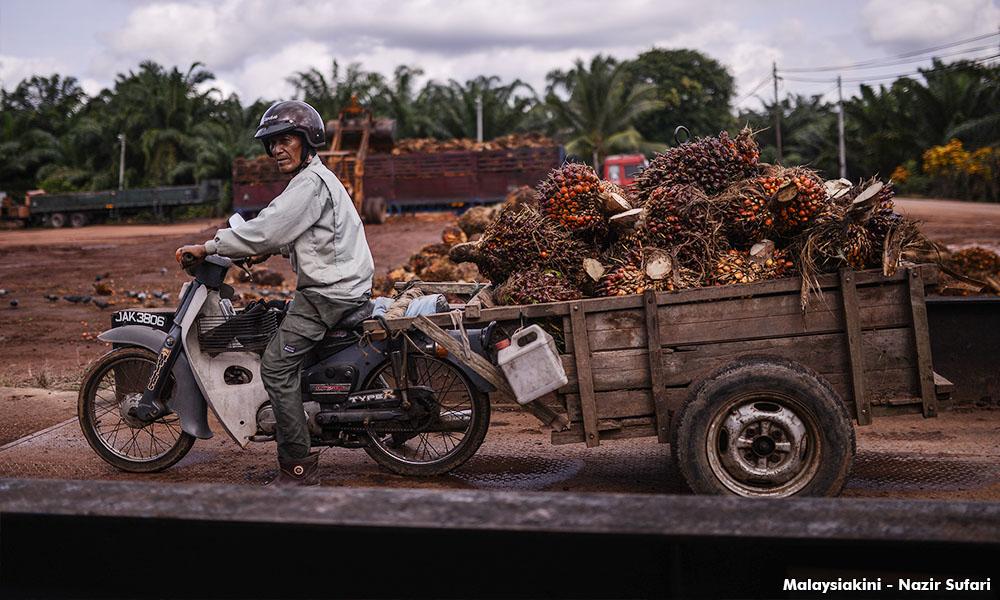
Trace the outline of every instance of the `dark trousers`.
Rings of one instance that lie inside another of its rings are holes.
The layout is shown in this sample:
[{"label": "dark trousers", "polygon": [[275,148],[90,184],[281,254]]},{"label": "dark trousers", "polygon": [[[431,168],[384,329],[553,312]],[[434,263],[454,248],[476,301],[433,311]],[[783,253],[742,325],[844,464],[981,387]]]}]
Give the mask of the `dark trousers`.
[{"label": "dark trousers", "polygon": [[279,459],[299,459],[307,456],[310,448],[310,435],[304,410],[301,389],[301,366],[306,357],[327,332],[347,315],[361,306],[367,299],[346,300],[332,299],[309,290],[300,290],[295,293],[294,299],[277,333],[271,341],[263,354],[261,368],[262,382],[267,392],[276,416],[276,438]]}]

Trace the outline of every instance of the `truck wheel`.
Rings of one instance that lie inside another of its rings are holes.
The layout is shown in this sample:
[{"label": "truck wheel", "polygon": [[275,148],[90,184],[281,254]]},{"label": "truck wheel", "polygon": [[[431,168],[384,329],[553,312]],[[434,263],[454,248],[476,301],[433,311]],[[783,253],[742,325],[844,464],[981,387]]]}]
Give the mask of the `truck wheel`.
[{"label": "truck wheel", "polygon": [[55,228],[60,228],[66,225],[66,216],[62,213],[58,213],[53,213],[49,216],[48,221],[49,226]]},{"label": "truck wheel", "polygon": [[748,497],[835,496],[842,490],[850,471],[855,453],[855,432],[843,401],[827,382],[808,368],[784,359],[768,357],[739,360],[716,372],[695,388],[680,412],[673,432],[672,453],[677,467],[693,491],[702,494],[738,495]]},{"label": "truck wheel", "polygon": [[74,228],[79,228],[84,226],[88,224],[89,220],[86,214],[78,212],[70,214],[70,225]]},{"label": "truck wheel", "polygon": [[370,197],[365,199],[363,209],[365,222],[371,224],[381,224],[385,223],[387,216],[387,206],[384,197]]}]

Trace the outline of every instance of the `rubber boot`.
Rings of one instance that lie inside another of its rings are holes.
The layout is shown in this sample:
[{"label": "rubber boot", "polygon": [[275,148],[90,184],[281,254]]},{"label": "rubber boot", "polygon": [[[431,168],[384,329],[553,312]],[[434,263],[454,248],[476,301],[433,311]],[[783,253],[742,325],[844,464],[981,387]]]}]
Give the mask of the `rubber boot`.
[{"label": "rubber boot", "polygon": [[299,486],[314,486],[319,484],[318,471],[318,462],[319,452],[309,454],[306,458],[299,459],[278,459],[279,465],[279,473],[277,477],[266,485],[276,487]]}]

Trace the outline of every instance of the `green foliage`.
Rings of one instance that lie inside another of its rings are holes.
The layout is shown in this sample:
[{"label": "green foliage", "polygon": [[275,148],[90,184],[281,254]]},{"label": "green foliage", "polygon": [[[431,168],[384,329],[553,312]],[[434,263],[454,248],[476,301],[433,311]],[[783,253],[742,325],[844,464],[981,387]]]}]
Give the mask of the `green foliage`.
[{"label": "green foliage", "polygon": [[577,60],[573,69],[566,71],[555,70],[547,75],[548,89],[545,102],[557,132],[567,140],[567,151],[592,160],[592,164],[596,169],[606,155],[619,151],[652,151],[658,146],[647,141],[634,126],[638,118],[663,107],[663,102],[656,98],[657,90],[652,84],[630,82],[625,63],[620,63],[613,58],[596,55],[587,66],[581,60]]},{"label": "green foliage", "polygon": [[[996,146],[1000,138],[1000,67],[960,61],[946,65],[935,59],[931,68],[922,70],[923,80],[905,77],[878,87],[862,85],[859,96],[844,101],[846,147],[848,176],[855,180],[876,175],[888,177],[900,166],[911,175],[899,186],[904,193],[925,194],[940,193],[975,199],[995,198],[999,170],[990,171],[991,179],[978,187],[947,185],[941,178],[923,174],[920,168],[925,150],[946,144],[953,138],[960,140],[971,150]],[[785,164],[809,164],[832,178],[839,173],[837,146],[836,105],[822,102],[818,97],[788,96],[780,102],[784,159]],[[767,128],[758,135],[764,162],[777,159],[773,126],[774,103],[765,103],[760,111],[742,111],[737,119],[756,128]]]},{"label": "green foliage", "polygon": [[534,90],[518,79],[504,85],[498,76],[480,76],[463,84],[451,79],[447,84],[427,83],[417,102],[429,111],[433,110],[434,118],[425,123],[427,132],[438,138],[476,138],[476,100],[481,96],[483,109],[483,139],[491,139],[520,130],[525,122],[529,111],[536,102]]},{"label": "green foliage", "polygon": [[656,86],[656,99],[662,103],[661,107],[638,116],[636,120],[636,129],[647,139],[666,143],[673,139],[673,132],[677,126],[686,126],[694,136],[717,135],[722,129],[732,129],[734,125],[730,104],[735,88],[734,80],[726,68],[715,60],[696,50],[654,48],[639,55],[635,60],[624,63],[630,85],[646,84]]},{"label": "green foliage", "polygon": [[329,76],[315,68],[296,73],[286,80],[295,87],[297,97],[313,106],[325,120],[335,119],[342,108],[348,104],[354,95],[363,106],[374,106],[381,101],[386,87],[385,81],[381,74],[364,71],[359,63],[352,63],[342,70],[338,62],[334,59]]},{"label": "green foliage", "polygon": [[[335,60],[328,71],[312,69],[289,76],[296,96],[314,105],[326,119],[333,119],[354,95],[378,116],[396,119],[397,137],[475,137],[477,99],[482,98],[484,137],[488,139],[520,131],[539,131],[555,137],[572,153],[599,164],[606,155],[617,152],[650,152],[671,141],[676,125],[686,125],[694,135],[711,135],[748,124],[759,131],[763,161],[776,161],[772,115],[781,112],[785,164],[807,164],[832,177],[838,173],[836,107],[818,97],[788,96],[778,104],[741,112],[734,121],[730,108],[734,84],[725,67],[696,50],[654,48],[627,62],[601,55],[549,73],[543,97],[522,81],[482,75],[465,81],[424,81],[421,68],[402,64],[388,77],[353,64],[343,67]],[[60,75],[35,76],[20,82],[13,90],[0,92],[0,189],[14,195],[39,186],[53,192],[117,188],[121,133],[126,137],[125,178],[128,188],[188,184],[214,177],[225,181],[216,214],[225,213],[231,201],[231,168],[235,157],[261,155],[262,147],[251,138],[259,119],[270,102],[262,99],[246,104],[237,96],[224,97],[211,85],[215,77],[198,62],[183,70],[147,61],[116,77],[111,87],[90,98],[74,78]],[[908,193],[935,193],[947,188],[996,198],[1000,165],[989,168],[976,185],[943,188],[939,176],[928,175],[921,169],[923,152],[957,138],[969,152],[1000,145],[1000,67],[963,62],[944,65],[937,61],[921,78],[902,78],[884,87],[861,86],[860,95],[845,102],[848,173],[852,180],[877,174],[909,173],[909,180],[900,183]]]},{"label": "green foliage", "polygon": [[[783,163],[787,165],[807,165],[820,171],[828,178],[839,177],[838,140],[836,106],[822,101],[820,96],[788,96],[779,103],[782,116],[782,127]],[[739,126],[747,125],[759,132],[756,138],[761,147],[761,162],[777,163],[776,138],[773,124],[774,104],[765,105],[763,112],[741,111],[737,118]]]}]

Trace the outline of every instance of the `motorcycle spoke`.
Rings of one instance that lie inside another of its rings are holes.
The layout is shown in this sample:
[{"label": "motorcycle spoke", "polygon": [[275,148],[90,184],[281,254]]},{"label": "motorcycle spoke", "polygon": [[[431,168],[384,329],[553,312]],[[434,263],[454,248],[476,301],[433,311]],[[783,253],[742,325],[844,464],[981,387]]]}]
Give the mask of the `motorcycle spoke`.
[{"label": "motorcycle spoke", "polygon": [[[123,410],[123,404],[130,394],[141,394],[153,369],[152,361],[139,359],[126,359],[109,365],[92,393],[88,415],[102,445],[114,454],[129,460],[141,461],[154,460],[172,450],[183,434],[178,426],[180,417],[171,415],[140,427],[133,427],[117,412]],[[103,423],[109,416],[118,418],[114,424]],[[149,436],[148,443],[145,436]]]},{"label": "motorcycle spoke", "polygon": [[108,437],[104,439],[109,439],[113,433],[114,439],[113,441],[109,440],[112,446],[116,445],[117,441],[117,436],[119,431],[122,424],[124,424],[124,420],[119,419],[118,423],[115,426],[112,432],[108,434]]},{"label": "motorcycle spoke", "polygon": [[[412,385],[426,387],[432,389],[431,421],[417,427],[427,427],[427,430],[412,432],[408,440],[394,443],[395,437],[391,434],[370,434],[372,442],[383,452],[399,460],[416,464],[430,464],[446,459],[462,447],[472,426],[472,419],[459,431],[436,431],[437,428],[447,427],[455,429],[457,419],[465,420],[475,409],[471,388],[454,365],[434,357],[410,355],[406,373]],[[374,377],[373,381],[387,388],[396,388],[398,383],[387,364]],[[438,423],[446,419],[452,421],[446,425]]]}]

